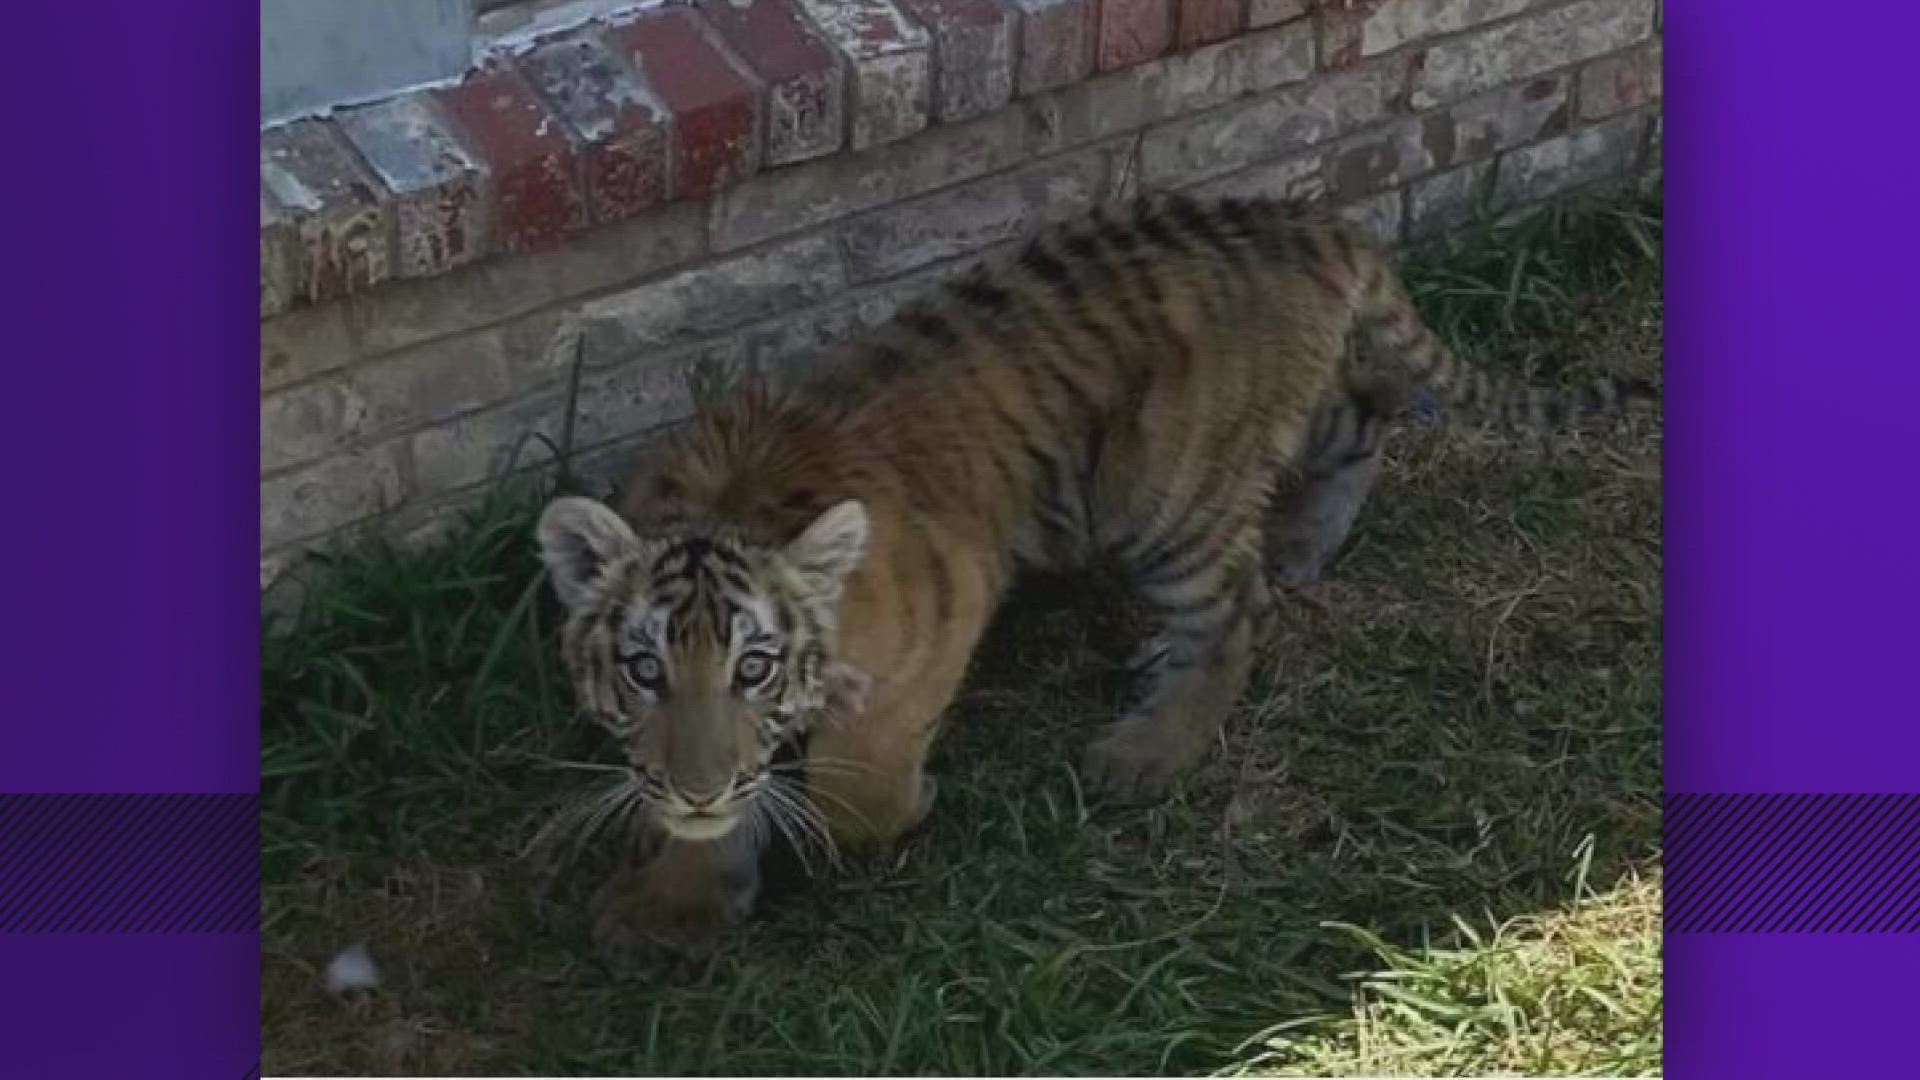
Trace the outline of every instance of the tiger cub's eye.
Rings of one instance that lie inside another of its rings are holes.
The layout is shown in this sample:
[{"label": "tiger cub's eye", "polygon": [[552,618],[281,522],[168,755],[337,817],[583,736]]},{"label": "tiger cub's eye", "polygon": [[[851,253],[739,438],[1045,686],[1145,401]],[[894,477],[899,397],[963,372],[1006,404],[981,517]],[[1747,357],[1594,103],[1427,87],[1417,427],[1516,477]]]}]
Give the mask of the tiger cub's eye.
[{"label": "tiger cub's eye", "polygon": [[775,666],[775,660],[768,654],[755,652],[743,655],[738,662],[736,668],[736,679],[740,686],[749,689],[755,688],[767,681],[773,673]]},{"label": "tiger cub's eye", "polygon": [[664,676],[664,667],[657,657],[648,653],[640,653],[625,659],[624,670],[629,680],[639,687],[652,690],[658,687]]}]

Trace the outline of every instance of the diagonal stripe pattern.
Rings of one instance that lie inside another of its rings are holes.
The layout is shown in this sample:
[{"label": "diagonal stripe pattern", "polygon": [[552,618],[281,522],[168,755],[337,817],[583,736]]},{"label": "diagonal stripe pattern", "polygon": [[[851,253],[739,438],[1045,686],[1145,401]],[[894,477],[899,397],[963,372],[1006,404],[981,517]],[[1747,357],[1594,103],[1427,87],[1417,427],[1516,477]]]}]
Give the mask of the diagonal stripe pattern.
[{"label": "diagonal stripe pattern", "polygon": [[1909,933],[1920,931],[1920,794],[1670,794],[1665,817],[1664,894],[1666,931],[1675,933]]},{"label": "diagonal stripe pattern", "polygon": [[0,933],[258,933],[259,853],[258,796],[249,794],[0,794]]}]

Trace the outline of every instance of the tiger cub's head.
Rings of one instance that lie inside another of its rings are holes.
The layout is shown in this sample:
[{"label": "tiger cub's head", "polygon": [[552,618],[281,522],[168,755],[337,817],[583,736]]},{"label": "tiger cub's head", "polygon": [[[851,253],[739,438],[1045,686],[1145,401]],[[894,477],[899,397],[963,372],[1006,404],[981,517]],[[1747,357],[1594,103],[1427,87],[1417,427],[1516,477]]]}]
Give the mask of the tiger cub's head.
[{"label": "tiger cub's head", "polygon": [[782,544],[753,543],[726,529],[677,530],[668,536],[637,533],[609,507],[588,498],[562,497],[547,506],[536,531],[542,556],[568,616],[562,635],[563,654],[580,708],[622,740],[636,789],[667,833],[691,840],[712,840],[732,831],[771,782],[774,752],[828,701],[831,644],[843,585],[866,551],[869,517],[859,501],[845,501],[826,510],[796,537]]}]

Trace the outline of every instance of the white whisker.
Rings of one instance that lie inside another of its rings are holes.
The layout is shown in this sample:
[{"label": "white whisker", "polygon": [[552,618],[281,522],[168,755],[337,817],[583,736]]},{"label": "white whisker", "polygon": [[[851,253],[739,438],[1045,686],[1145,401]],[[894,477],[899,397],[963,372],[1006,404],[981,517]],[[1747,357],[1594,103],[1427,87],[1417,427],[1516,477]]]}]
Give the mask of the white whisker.
[{"label": "white whisker", "polygon": [[608,820],[627,805],[636,794],[631,788],[623,788],[611,798],[603,800],[576,835],[573,849],[576,856],[594,836],[604,827]]},{"label": "white whisker", "polygon": [[787,841],[801,862],[803,871],[810,877],[814,873],[811,861],[807,857],[806,845],[801,842],[787,822],[783,800],[770,788],[762,794],[766,797],[764,805],[766,819]]},{"label": "white whisker", "polygon": [[559,833],[572,827],[604,799],[617,792],[621,785],[614,785],[605,789],[593,791],[582,797],[561,806],[536,833],[523,851],[523,855],[555,838]]},{"label": "white whisker", "polygon": [[626,774],[629,770],[627,766],[604,763],[554,758],[536,754],[527,753],[520,756],[526,760],[553,768],[575,770]]},{"label": "white whisker", "polygon": [[567,859],[575,858],[588,841],[611,819],[626,820],[640,799],[640,794],[626,769],[613,769],[621,775],[618,780],[562,806],[529,840],[520,853],[523,858],[544,853],[551,847],[570,837],[573,841]]},{"label": "white whisker", "polygon": [[[828,799],[838,808],[842,810],[855,820],[861,827],[874,832],[871,820],[857,808],[841,797],[829,790],[822,788],[811,788],[807,794],[811,797],[822,797]],[[815,809],[816,815],[819,810]]]},{"label": "white whisker", "polygon": [[799,791],[785,785],[776,785],[778,789],[778,798],[797,827],[816,843],[826,856],[830,865],[837,865],[840,860],[840,853],[830,831],[815,805]]}]

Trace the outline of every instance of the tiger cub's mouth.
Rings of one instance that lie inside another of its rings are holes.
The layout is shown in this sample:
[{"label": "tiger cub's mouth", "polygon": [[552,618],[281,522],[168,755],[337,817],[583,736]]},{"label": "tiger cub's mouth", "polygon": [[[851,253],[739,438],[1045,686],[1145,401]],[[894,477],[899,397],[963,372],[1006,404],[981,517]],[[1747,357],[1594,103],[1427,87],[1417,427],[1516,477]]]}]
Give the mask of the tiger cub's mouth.
[{"label": "tiger cub's mouth", "polygon": [[660,824],[671,836],[690,841],[707,841],[716,840],[730,833],[740,822],[748,808],[749,799],[736,793],[714,804],[700,805],[687,805],[686,800],[668,799],[656,810],[656,817]]},{"label": "tiger cub's mouth", "polygon": [[739,822],[742,815],[733,811],[719,812],[703,811],[684,813],[661,813],[659,817],[660,823],[669,834],[681,839],[693,841],[710,841],[725,837]]}]

